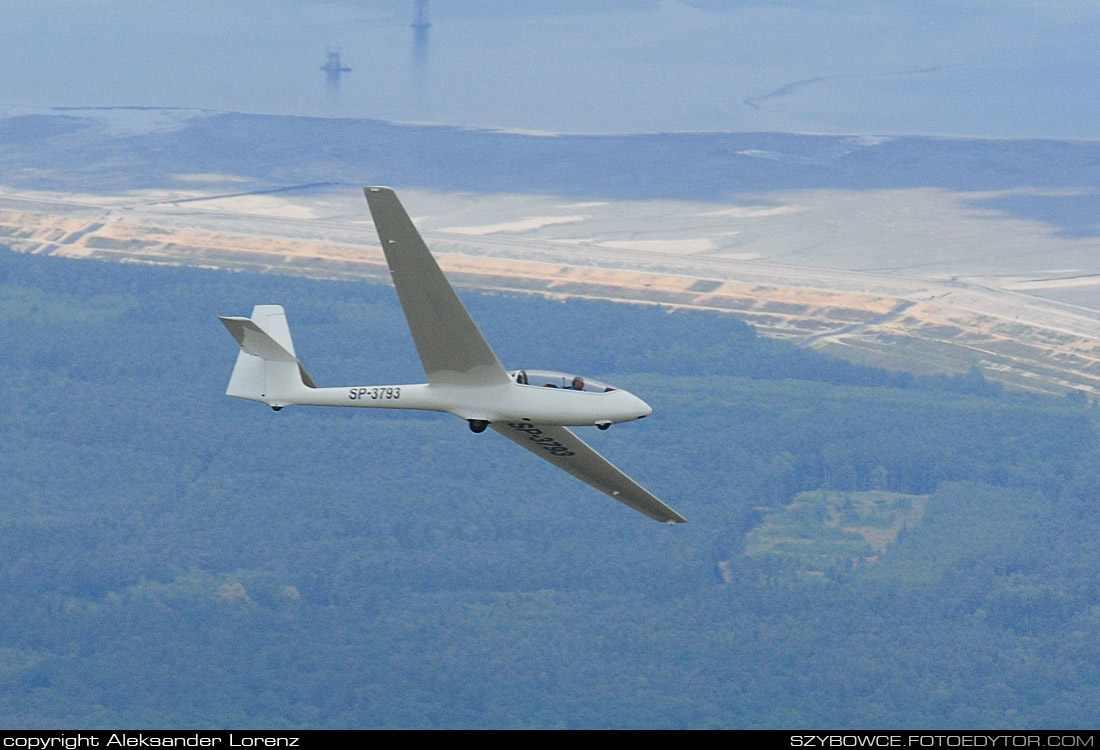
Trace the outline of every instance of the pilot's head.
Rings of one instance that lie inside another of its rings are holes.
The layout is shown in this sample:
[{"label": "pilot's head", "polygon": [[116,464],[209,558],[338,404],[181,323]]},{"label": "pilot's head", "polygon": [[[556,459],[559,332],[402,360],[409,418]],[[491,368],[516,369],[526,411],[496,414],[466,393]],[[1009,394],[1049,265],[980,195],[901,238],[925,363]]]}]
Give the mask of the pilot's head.
[{"label": "pilot's head", "polygon": [[572,381],[572,388],[575,390],[584,390],[584,379],[580,376],[575,376]]}]

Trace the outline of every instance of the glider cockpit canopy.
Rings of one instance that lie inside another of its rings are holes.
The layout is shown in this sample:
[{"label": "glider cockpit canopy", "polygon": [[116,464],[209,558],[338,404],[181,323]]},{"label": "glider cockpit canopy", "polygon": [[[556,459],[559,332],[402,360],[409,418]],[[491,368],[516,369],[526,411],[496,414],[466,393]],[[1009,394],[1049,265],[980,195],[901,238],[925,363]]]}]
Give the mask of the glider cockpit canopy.
[{"label": "glider cockpit canopy", "polygon": [[517,370],[509,374],[517,384],[539,387],[547,387],[596,393],[610,392],[616,389],[612,386],[576,374],[542,370]]}]

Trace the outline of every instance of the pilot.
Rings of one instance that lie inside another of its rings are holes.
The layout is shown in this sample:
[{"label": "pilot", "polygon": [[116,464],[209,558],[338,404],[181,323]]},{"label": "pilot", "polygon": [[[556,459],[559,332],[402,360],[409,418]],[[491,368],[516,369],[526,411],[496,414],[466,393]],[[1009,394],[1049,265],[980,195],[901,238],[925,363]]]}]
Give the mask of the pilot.
[{"label": "pilot", "polygon": [[572,385],[571,386],[573,390],[582,391],[584,390],[584,379],[580,376],[575,376],[572,381]]},{"label": "pilot", "polygon": [[528,377],[525,371],[521,370],[517,375],[516,380],[517,384],[528,385]]}]

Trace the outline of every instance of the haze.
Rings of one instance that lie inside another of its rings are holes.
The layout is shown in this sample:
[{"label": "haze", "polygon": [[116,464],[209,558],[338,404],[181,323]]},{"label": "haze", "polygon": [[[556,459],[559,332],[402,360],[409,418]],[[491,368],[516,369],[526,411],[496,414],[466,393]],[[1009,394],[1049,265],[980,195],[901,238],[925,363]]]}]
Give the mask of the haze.
[{"label": "haze", "polygon": [[[1100,137],[1100,102],[1093,93],[1100,68],[1100,7],[1090,2],[888,2],[865,0],[830,2],[533,2],[430,2],[431,28],[417,41],[412,0],[242,0],[230,4],[207,0],[6,0],[0,8],[0,33],[9,64],[0,67],[0,106],[8,108],[146,106],[379,119],[560,132],[761,131],[963,135],[998,138],[1037,137],[1090,139]],[[319,68],[329,50],[338,50],[350,71],[329,82]]]}]

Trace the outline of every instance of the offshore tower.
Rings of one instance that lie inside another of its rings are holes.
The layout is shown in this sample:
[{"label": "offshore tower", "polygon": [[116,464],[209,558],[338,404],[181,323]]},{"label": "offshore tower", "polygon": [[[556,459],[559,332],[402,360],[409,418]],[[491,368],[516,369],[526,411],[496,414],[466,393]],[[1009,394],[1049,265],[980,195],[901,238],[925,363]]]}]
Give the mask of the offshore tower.
[{"label": "offshore tower", "polygon": [[414,19],[410,27],[419,30],[425,30],[432,27],[428,17],[428,0],[416,0],[415,4]]},{"label": "offshore tower", "polygon": [[331,75],[351,71],[351,68],[343,65],[341,61],[340,51],[329,50],[327,53],[327,62],[320,69]]}]

